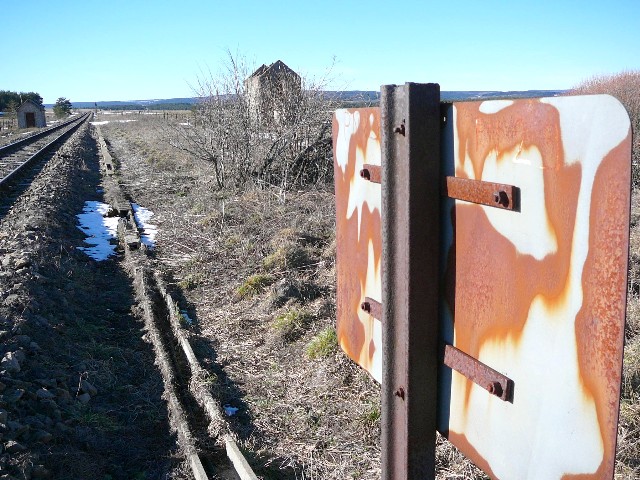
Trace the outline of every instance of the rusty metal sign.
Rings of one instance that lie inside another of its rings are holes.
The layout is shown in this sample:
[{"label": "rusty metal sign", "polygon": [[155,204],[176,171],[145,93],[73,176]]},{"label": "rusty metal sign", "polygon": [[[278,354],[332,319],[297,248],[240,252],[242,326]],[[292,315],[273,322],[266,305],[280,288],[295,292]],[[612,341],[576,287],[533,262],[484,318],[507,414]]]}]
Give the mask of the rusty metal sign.
[{"label": "rusty metal sign", "polygon": [[[438,377],[437,429],[493,478],[613,478],[619,404],[626,298],[630,192],[631,125],[620,102],[607,95],[442,103],[445,120],[441,132],[441,264],[440,321],[441,365]],[[338,111],[334,118],[334,140],[337,214],[338,332],[342,349],[380,381],[382,323],[371,314],[385,307],[361,308],[365,300],[381,300],[380,186],[359,175],[365,164],[380,165],[380,123],[378,109]],[[397,133],[411,136],[411,127]]]},{"label": "rusty metal sign", "polygon": [[[336,200],[336,267],[338,291],[337,302],[337,336],[342,349],[357,363],[366,370],[380,383],[382,378],[381,316],[376,314],[372,301],[365,301],[367,297],[376,302],[381,302],[381,185],[371,180],[380,179],[379,168],[381,164],[380,127],[380,110],[375,108],[336,111],[333,121],[334,161]],[[361,308],[367,302],[370,308]]]},{"label": "rusty metal sign", "polygon": [[446,112],[443,161],[447,174],[462,178],[515,185],[520,189],[520,212],[512,212],[452,199],[443,202],[445,277],[441,330],[443,340],[513,380],[513,403],[501,401],[463,375],[443,366],[439,379],[440,405],[438,429],[493,478],[613,478],[625,318],[629,224],[631,136],[630,123],[622,104],[610,96],[580,96],[507,101],[463,102],[451,104]]}]

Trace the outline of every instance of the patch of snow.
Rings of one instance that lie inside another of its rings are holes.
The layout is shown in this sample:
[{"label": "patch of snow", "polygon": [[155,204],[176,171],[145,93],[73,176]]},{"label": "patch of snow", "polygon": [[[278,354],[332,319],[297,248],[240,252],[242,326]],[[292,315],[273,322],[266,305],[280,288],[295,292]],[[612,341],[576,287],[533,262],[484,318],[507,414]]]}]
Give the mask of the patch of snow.
[{"label": "patch of snow", "polygon": [[187,325],[191,326],[194,324],[194,320],[189,316],[187,311],[185,310],[180,310],[180,312],[184,319],[187,324]]},{"label": "patch of snow", "polygon": [[155,239],[158,232],[157,227],[149,222],[154,213],[151,211],[134,203],[132,204],[135,220],[138,226],[141,230],[141,240],[149,249],[153,249],[155,246]]},{"label": "patch of snow", "polygon": [[179,123],[179,125],[186,126],[190,126],[190,123],[186,122],[187,123]]},{"label": "patch of snow", "polygon": [[92,122],[88,122],[92,125],[104,125],[110,123],[110,121],[96,121]]},{"label": "patch of snow", "polygon": [[84,232],[87,237],[84,242],[90,247],[76,247],[80,250],[85,252],[88,256],[97,261],[105,260],[115,253],[115,246],[111,241],[117,239],[117,233],[118,217],[105,217],[110,208],[109,205],[95,201],[86,201],[82,213],[77,215],[79,224],[78,228]]},{"label": "patch of snow", "polygon": [[239,409],[235,407],[231,407],[230,405],[224,405],[223,407],[224,411],[227,416],[232,416],[236,414]]}]

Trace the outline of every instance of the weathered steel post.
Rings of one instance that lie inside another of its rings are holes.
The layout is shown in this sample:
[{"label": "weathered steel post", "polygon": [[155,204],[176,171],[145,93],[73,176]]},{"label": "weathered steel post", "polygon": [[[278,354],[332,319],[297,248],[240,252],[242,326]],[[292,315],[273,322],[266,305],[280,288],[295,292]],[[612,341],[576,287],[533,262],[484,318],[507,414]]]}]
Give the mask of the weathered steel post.
[{"label": "weathered steel post", "polygon": [[440,170],[440,88],[438,84],[423,84],[407,83],[402,86],[383,86],[381,92],[382,188],[382,338],[384,354],[382,380],[382,479],[387,480],[429,479],[435,477],[435,442],[437,401],[439,256],[441,175]]}]

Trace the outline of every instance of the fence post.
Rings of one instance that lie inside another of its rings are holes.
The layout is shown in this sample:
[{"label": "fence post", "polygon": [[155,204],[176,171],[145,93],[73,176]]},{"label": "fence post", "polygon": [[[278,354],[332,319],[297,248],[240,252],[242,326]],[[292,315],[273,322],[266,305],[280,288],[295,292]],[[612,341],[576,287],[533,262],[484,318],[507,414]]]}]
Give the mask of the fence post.
[{"label": "fence post", "polygon": [[440,88],[438,84],[423,84],[407,83],[402,86],[388,85],[381,88],[382,206],[382,296],[383,312],[382,329],[383,355],[382,399],[382,480],[434,479],[435,475],[435,448],[438,353],[438,316],[440,217]]}]

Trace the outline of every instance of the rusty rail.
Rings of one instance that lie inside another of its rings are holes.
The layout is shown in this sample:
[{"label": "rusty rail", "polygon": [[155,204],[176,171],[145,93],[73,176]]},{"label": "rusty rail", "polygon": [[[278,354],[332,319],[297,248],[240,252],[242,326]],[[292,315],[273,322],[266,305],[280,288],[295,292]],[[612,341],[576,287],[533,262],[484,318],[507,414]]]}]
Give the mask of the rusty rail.
[{"label": "rusty rail", "polygon": [[28,146],[35,143],[40,139],[49,135],[59,130],[64,130],[61,134],[56,136],[35,152],[28,155],[23,161],[22,159],[12,162],[7,173],[2,172],[2,178],[0,178],[0,188],[4,187],[11,182],[27,168],[40,159],[56,145],[60,141],[65,139],[70,135],[92,115],[88,113],[82,116],[69,121],[57,126],[38,133],[27,138],[0,148],[0,160],[15,153]]}]

